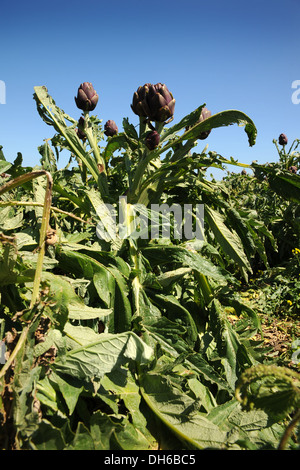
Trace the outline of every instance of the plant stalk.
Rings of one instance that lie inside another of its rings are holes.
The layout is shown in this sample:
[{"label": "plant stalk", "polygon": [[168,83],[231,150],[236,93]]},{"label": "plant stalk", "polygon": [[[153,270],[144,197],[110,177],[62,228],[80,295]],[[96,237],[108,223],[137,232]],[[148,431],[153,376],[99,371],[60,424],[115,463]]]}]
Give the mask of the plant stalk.
[{"label": "plant stalk", "polygon": [[[0,188],[0,195],[37,177],[42,176],[47,176],[47,185],[45,194],[44,207],[42,221],[40,230],[39,251],[33,286],[33,290],[30,305],[30,309],[33,308],[38,297],[44,257],[45,251],[45,241],[47,232],[49,225],[50,214],[52,195],[52,190],[53,182],[51,174],[43,169],[38,171],[32,172],[21,176],[9,182]],[[30,325],[26,325],[23,329],[17,343],[8,360],[0,371],[0,378],[2,378],[12,363],[25,342],[29,331]]]},{"label": "plant stalk", "polygon": [[84,132],[87,137],[88,141],[93,152],[96,163],[99,171],[98,184],[99,184],[102,196],[108,195],[107,174],[105,160],[101,157],[100,152],[95,135],[94,136],[91,120],[90,122],[89,112],[85,110],[84,115]]},{"label": "plant stalk", "polygon": [[139,258],[137,248],[135,242],[131,236],[131,234],[135,229],[134,219],[134,215],[131,204],[127,204],[126,198],[122,198],[121,202],[122,218],[125,224],[126,232],[126,237],[128,238],[129,248],[129,254],[131,262],[133,268],[137,273],[132,282],[133,297],[137,315],[139,314],[139,294],[141,285],[138,273],[139,271]]},{"label": "plant stalk", "polygon": [[289,439],[291,436],[294,430],[294,429],[300,420],[300,409],[298,409],[295,415],[287,427],[280,441],[278,448],[278,450],[285,450],[286,447]]}]

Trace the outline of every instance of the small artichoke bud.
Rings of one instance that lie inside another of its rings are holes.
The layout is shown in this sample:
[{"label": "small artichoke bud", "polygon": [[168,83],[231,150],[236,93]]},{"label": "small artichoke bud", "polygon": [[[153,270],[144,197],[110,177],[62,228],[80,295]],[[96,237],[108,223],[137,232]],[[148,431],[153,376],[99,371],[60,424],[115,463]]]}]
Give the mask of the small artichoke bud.
[{"label": "small artichoke bud", "polygon": [[84,111],[90,111],[94,110],[98,102],[99,97],[95,90],[94,89],[92,84],[88,82],[83,82],[78,89],[77,97],[75,97],[75,101],[78,108]]},{"label": "small artichoke bud", "polygon": [[298,169],[297,168],[296,166],[290,166],[288,169],[291,173],[296,174]]},{"label": "small artichoke bud", "polygon": [[138,89],[134,94],[131,107],[134,113],[140,116],[149,118],[151,121],[164,122],[170,118],[173,117],[175,105],[175,100],[165,84],[159,83],[153,85],[148,83],[143,86],[138,88]]},{"label": "small artichoke bud", "polygon": [[[210,111],[205,107],[204,107],[201,112],[200,118],[199,119],[196,124],[197,124],[205,120],[210,117],[211,117],[211,111]],[[197,137],[197,139],[203,140],[207,138],[209,135],[211,131],[210,130],[208,131],[204,131],[200,133]],[[187,130],[191,127],[187,127],[186,130]]]},{"label": "small artichoke bud", "polygon": [[105,123],[104,128],[104,133],[105,135],[110,137],[116,135],[118,132],[118,128],[114,120],[109,120]]},{"label": "small artichoke bud", "polygon": [[[200,118],[198,122],[201,122],[205,120],[210,117],[211,117],[211,111],[210,111],[205,107],[204,107],[201,112]],[[211,131],[210,130],[208,131],[203,131],[198,137],[198,139],[202,140],[206,139],[209,135]]]},{"label": "small artichoke bud", "polygon": [[78,127],[76,128],[76,132],[80,140],[84,141],[86,140],[86,135],[83,130],[84,129],[84,125],[85,121],[83,117],[80,117],[79,121],[78,122]]},{"label": "small artichoke bud", "polygon": [[148,134],[146,136],[145,143],[147,147],[149,150],[153,150],[159,145],[160,139],[160,134],[156,131],[155,130],[148,132]]},{"label": "small artichoke bud", "polygon": [[287,136],[286,135],[282,133],[282,135],[281,133],[278,140],[279,142],[279,144],[283,146],[287,144],[288,142]]}]

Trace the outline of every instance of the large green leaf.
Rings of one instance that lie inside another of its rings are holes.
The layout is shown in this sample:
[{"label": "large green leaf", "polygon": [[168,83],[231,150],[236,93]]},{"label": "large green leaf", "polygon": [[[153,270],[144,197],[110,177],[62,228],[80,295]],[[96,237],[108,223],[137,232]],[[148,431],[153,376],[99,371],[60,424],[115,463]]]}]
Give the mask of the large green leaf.
[{"label": "large green leaf", "polygon": [[253,272],[252,271],[249,261],[244,251],[243,246],[241,240],[236,233],[228,228],[225,224],[224,217],[218,212],[205,205],[205,216],[208,222],[209,226],[213,233],[223,252],[236,262],[246,278],[247,278],[247,271]]},{"label": "large green leaf", "polygon": [[119,250],[122,244],[122,240],[121,240],[117,231],[116,221],[114,220],[113,216],[109,207],[105,204],[97,191],[93,189],[89,189],[86,194],[90,201],[99,219],[96,230],[97,230],[97,236],[102,239],[106,241],[111,243],[111,250]]},{"label": "large green leaf", "polygon": [[166,311],[166,315],[170,320],[174,322],[178,322],[185,327],[187,334],[186,332],[185,338],[188,344],[194,345],[198,337],[198,333],[196,325],[194,320],[192,316],[188,310],[177,300],[175,296],[168,295],[157,294],[153,296],[153,302],[157,304],[162,311],[164,310]]},{"label": "large green leaf", "polygon": [[205,120],[197,124],[187,131],[185,133],[182,137],[182,140],[197,138],[200,133],[211,130],[215,128],[237,124],[240,126],[245,126],[245,131],[248,137],[249,145],[252,146],[255,144],[257,132],[256,128],[253,122],[247,115],[240,111],[236,110],[226,110],[213,115]]},{"label": "large green leaf", "polygon": [[210,260],[206,259],[198,253],[188,249],[188,247],[172,245],[158,245],[156,246],[150,246],[143,249],[143,254],[150,262],[152,266],[170,264],[177,267],[181,266],[184,267],[189,267],[208,277],[212,278],[222,284],[227,284],[228,281],[234,281],[231,275],[225,270],[218,266],[213,264]]},{"label": "large green leaf", "polygon": [[255,409],[248,411],[242,410],[241,406],[235,398],[223,404],[214,407],[209,413],[207,417],[210,421],[219,426],[221,430],[228,432],[229,439],[228,440],[234,450],[240,448],[248,450],[256,450],[260,448],[262,441],[264,444],[264,449],[275,450],[282,435],[283,431],[283,427],[273,424],[268,414],[262,410]]},{"label": "large green leaf", "polygon": [[65,331],[79,347],[75,347],[71,350],[67,352],[64,358],[57,358],[52,366],[54,370],[64,374],[69,375],[84,381],[92,380],[95,378],[99,379],[117,367],[119,367],[130,360],[142,363],[148,362],[152,355],[152,349],[143,342],[138,336],[131,332],[116,334],[108,334],[104,333],[100,334],[95,333],[91,328],[85,327],[73,326],[68,323],[65,326]]},{"label": "large green leaf", "polygon": [[220,430],[218,426],[208,420],[200,413],[195,410],[195,400],[171,385],[167,378],[151,373],[145,373],[140,379],[142,395],[147,404],[157,418],[159,422],[166,426],[167,430],[172,433],[190,448],[196,449],[215,448],[222,448],[225,442],[227,436],[226,432]]},{"label": "large green leaf", "polygon": [[68,318],[75,320],[87,320],[95,318],[101,318],[111,314],[113,310],[105,308],[96,308],[85,305],[84,301],[76,294],[74,289],[70,282],[59,275],[55,275],[52,273],[44,272],[42,275],[42,281],[47,283],[50,289],[49,295],[52,302],[55,302],[55,310],[56,312],[55,319],[60,321],[62,328]]},{"label": "large green leaf", "polygon": [[233,390],[240,374],[248,367],[256,364],[255,359],[251,357],[250,353],[241,342],[237,334],[233,329],[228,320],[226,315],[223,310],[219,300],[213,299],[209,312],[209,319],[208,330],[210,330],[216,343],[216,354],[215,358],[219,358],[224,368],[224,372],[228,383]]},{"label": "large green leaf", "polygon": [[[248,137],[248,141],[250,146],[254,145],[256,140],[257,130],[253,122],[247,115],[240,111],[236,110],[226,110],[213,115],[205,120],[201,122],[196,124],[189,129],[176,139],[165,145],[160,151],[160,153],[164,152],[175,144],[187,140],[196,140],[202,132],[209,131],[215,128],[237,124],[240,126],[245,126],[245,131]],[[195,112],[199,112],[200,108]]]},{"label": "large green leaf", "polygon": [[123,402],[127,409],[129,414],[128,419],[122,421],[122,426],[116,427],[113,438],[113,442],[118,444],[118,447],[125,449],[140,449],[145,450],[156,447],[157,443],[148,429],[148,421],[145,416],[141,411],[141,407],[142,399],[139,386],[134,376],[129,369],[118,370],[113,371],[109,374],[104,376],[101,382],[101,386],[97,394],[109,405],[111,404],[111,399],[117,400],[116,415],[119,411],[120,402]]},{"label": "large green leaf", "polygon": [[[120,333],[119,332],[130,330],[132,310],[130,302],[128,297],[129,291],[127,280],[120,270],[111,265],[106,266],[99,261],[83,253],[77,252],[67,249],[62,249],[59,254],[60,266],[67,272],[71,273],[79,278],[83,278],[92,280],[100,299],[104,305],[108,305],[108,298],[111,298],[110,305],[113,310],[109,320],[109,326],[110,332]],[[111,259],[109,255],[107,260],[105,256],[105,261],[110,263]],[[121,268],[124,268],[123,263],[121,263]],[[118,262],[115,257],[116,264]]]}]

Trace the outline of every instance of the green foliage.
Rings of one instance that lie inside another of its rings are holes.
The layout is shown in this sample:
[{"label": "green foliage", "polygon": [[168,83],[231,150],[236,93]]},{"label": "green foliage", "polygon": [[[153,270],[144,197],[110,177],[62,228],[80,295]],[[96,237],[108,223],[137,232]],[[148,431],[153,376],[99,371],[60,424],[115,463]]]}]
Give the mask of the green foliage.
[{"label": "green foliage", "polygon": [[[105,146],[100,147],[104,136],[99,118],[84,112],[86,140],[79,139],[77,131],[78,121],[69,116],[57,106],[45,87],[35,87],[34,97],[40,117],[57,132],[40,147],[41,167],[23,168],[20,153],[13,164],[7,163],[1,151],[0,252],[0,331],[6,345],[7,360],[0,368],[0,441],[2,449],[68,450],[225,449],[276,449],[284,436],[285,447],[296,448],[296,437],[286,433],[287,421],[299,406],[298,372],[293,371],[294,383],[290,379],[290,374],[280,368],[262,374],[260,369],[269,360],[254,337],[261,329],[258,311],[242,300],[241,290],[260,267],[269,268],[272,256],[284,242],[283,229],[292,230],[295,243],[298,235],[296,199],[299,177],[274,167],[253,165],[258,178],[230,177],[219,183],[206,179],[206,168],[240,164],[205,149],[198,154],[196,147],[198,134],[232,124],[244,125],[250,146],[255,144],[256,128],[251,119],[239,110],[222,111],[198,123],[203,104],[175,125],[155,124],[160,136],[160,145],[150,152],[145,143],[145,136],[154,125],[140,118],[139,134],[127,118],[123,122],[123,132],[107,139]],[[146,214],[152,204],[204,204],[203,239],[175,238],[175,219],[170,217],[172,233],[166,238],[133,238],[132,233],[141,222],[134,210],[139,203]],[[57,160],[62,149],[70,151],[70,162],[64,169],[58,169]],[[124,237],[116,229],[114,214],[119,208],[123,216]],[[262,194],[248,192],[250,185],[263,187]],[[50,174],[51,178],[46,185],[38,176]],[[273,190],[282,203],[278,209]],[[260,175],[268,175],[268,182],[261,180]],[[288,399],[280,407],[277,399]],[[289,225],[287,212],[294,215]],[[269,209],[270,200],[278,212]]]}]

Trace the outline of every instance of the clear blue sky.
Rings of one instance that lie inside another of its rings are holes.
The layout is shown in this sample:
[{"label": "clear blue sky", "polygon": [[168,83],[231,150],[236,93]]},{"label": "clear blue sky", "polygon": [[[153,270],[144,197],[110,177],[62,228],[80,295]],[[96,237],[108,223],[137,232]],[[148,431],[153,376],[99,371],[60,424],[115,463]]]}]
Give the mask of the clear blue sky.
[{"label": "clear blue sky", "polygon": [[244,163],[273,161],[278,157],[272,139],[284,132],[291,141],[300,137],[300,105],[292,104],[292,82],[300,79],[300,43],[299,34],[300,0],[207,1],[195,0],[183,1],[176,0],[78,1],[55,0],[48,2],[30,0],[26,2],[3,2],[1,6],[1,45],[0,78],[6,84],[6,104],[0,104],[0,142],[7,160],[13,161],[18,152],[22,152],[25,165],[34,166],[40,158],[37,148],[45,139],[53,136],[54,130],[43,122],[37,113],[33,96],[33,86],[45,85],[59,106],[76,119],[81,115],[74,102],[78,86],[85,81],[92,82],[99,95],[99,102],[95,112],[104,123],[109,119],[115,120],[121,131],[123,117],[127,117],[134,125],[138,122],[130,107],[134,91],[146,82],[165,83],[176,99],[174,123],[203,103],[214,113],[228,109],[237,109],[246,113],[254,120],[258,130],[257,144],[250,148],[243,128],[235,126],[214,130],[206,141],[198,144],[199,151],[207,143],[209,148],[228,158],[232,156]]}]

